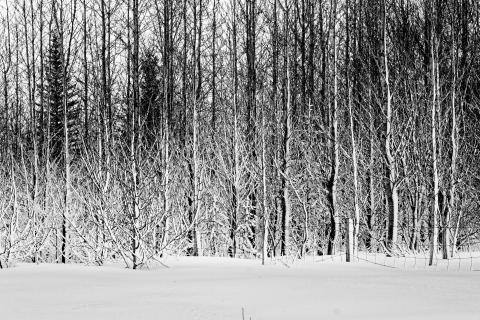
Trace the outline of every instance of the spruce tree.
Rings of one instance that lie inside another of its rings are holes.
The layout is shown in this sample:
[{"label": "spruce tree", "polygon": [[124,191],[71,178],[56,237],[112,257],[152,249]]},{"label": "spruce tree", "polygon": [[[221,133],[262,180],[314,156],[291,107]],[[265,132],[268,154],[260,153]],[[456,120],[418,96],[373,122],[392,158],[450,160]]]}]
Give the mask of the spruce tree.
[{"label": "spruce tree", "polygon": [[[67,124],[69,140],[69,149],[72,154],[79,150],[80,144],[80,134],[79,130],[80,118],[80,113],[75,86],[72,84],[70,72],[65,66],[65,60],[62,56],[63,52],[62,44],[59,36],[57,32],[53,31],[52,32],[47,58],[46,65],[45,83],[43,88],[47,106],[45,118],[49,117],[49,122],[44,124],[49,130],[50,156],[52,160],[61,160],[64,149],[64,139],[65,135],[64,128],[64,102],[65,94],[67,95],[66,100]],[[64,90],[64,82],[66,85],[66,90]],[[63,78],[65,75],[65,83]]]},{"label": "spruce tree", "polygon": [[150,144],[154,142],[156,134],[159,131],[161,122],[161,103],[163,95],[162,93],[161,82],[159,78],[159,69],[158,58],[151,50],[147,50],[144,55],[141,62],[140,97],[140,114],[142,118],[144,137]]}]

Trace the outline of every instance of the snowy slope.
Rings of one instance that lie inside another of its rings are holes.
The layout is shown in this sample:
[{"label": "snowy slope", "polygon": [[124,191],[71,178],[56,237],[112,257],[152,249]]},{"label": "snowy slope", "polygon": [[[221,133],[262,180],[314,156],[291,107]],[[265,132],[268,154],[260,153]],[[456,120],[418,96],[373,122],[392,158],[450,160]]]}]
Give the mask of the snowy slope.
[{"label": "snowy slope", "polygon": [[75,265],[35,265],[21,264],[14,268],[0,271],[0,319],[129,319],[230,319],[241,320],[243,307],[246,319],[351,319],[480,319],[480,272],[467,271],[410,270],[388,268],[364,263],[349,264],[334,262],[315,263],[311,262],[299,263],[289,267],[279,263],[262,266],[258,261],[220,258],[169,258],[166,262],[170,268],[137,271],[127,270],[117,266],[94,267]]}]

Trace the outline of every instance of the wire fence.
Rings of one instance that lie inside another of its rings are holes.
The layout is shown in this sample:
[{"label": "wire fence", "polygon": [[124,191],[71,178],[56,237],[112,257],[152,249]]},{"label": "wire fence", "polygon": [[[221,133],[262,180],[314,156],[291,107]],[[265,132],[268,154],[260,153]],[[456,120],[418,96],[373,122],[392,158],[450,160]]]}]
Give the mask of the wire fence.
[{"label": "wire fence", "polygon": [[[383,252],[377,252],[359,251],[352,256],[352,262],[372,264],[389,268],[434,270],[455,271],[480,271],[480,250],[470,251],[461,251],[455,252],[453,256],[449,255],[448,259],[444,259],[441,250],[437,251],[432,260],[432,264],[430,266],[430,252],[427,250],[422,250],[414,253],[402,254],[387,254]],[[314,263],[338,262],[346,262],[346,252],[341,252],[334,255],[315,256]]]}]

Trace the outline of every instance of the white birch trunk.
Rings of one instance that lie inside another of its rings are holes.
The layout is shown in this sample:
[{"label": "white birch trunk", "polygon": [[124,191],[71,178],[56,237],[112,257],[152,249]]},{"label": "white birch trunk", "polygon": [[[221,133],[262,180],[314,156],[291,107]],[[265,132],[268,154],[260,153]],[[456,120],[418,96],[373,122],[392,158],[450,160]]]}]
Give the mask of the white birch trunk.
[{"label": "white birch trunk", "polygon": [[433,265],[435,256],[436,256],[438,249],[438,223],[439,199],[438,200],[439,187],[437,149],[437,123],[436,119],[437,115],[437,79],[438,75],[437,73],[435,49],[434,39],[434,31],[432,27],[431,53],[432,65],[431,64],[432,92],[431,121],[431,132],[432,154],[432,162],[433,198],[433,206],[430,218],[431,225],[430,246],[429,265]]}]

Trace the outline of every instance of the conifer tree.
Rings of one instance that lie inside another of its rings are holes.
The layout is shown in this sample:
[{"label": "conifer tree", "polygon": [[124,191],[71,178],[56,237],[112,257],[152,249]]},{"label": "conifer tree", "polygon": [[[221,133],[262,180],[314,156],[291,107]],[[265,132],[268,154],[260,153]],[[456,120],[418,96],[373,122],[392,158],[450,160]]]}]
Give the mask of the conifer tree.
[{"label": "conifer tree", "polygon": [[[46,124],[48,132],[48,139],[50,146],[50,152],[49,156],[54,160],[61,159],[64,146],[64,93],[67,92],[67,126],[69,135],[69,149],[73,152],[79,149],[81,139],[79,130],[80,118],[80,113],[75,86],[72,82],[70,73],[64,64],[65,59],[62,56],[62,45],[58,32],[52,31],[51,39],[47,57],[46,66],[45,82],[43,90],[47,105],[45,118],[48,119]],[[65,72],[67,91],[63,87],[63,73]]]},{"label": "conifer tree", "polygon": [[145,137],[151,144],[155,138],[156,134],[160,128],[161,120],[163,115],[161,111],[161,82],[159,78],[159,69],[158,58],[152,50],[147,50],[144,55],[141,62],[140,97],[140,112],[142,120]]}]

